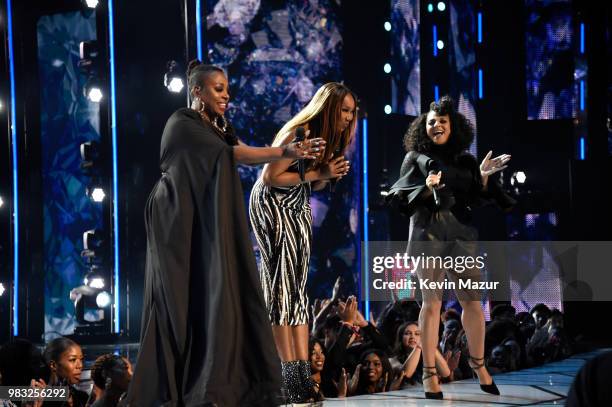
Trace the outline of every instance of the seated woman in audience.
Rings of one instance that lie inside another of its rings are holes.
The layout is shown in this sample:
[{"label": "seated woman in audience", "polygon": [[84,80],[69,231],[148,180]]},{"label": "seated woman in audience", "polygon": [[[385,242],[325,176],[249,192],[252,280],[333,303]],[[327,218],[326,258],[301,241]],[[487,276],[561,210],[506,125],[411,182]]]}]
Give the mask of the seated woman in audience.
[{"label": "seated woman in audience", "polygon": [[84,392],[75,388],[74,385],[79,384],[83,366],[83,354],[80,346],[75,342],[67,338],[62,337],[52,340],[46,347],[43,353],[44,360],[51,372],[48,383],[49,386],[69,386],[69,393],[68,407],[85,407],[89,396]]},{"label": "seated woman in audience", "polygon": [[91,377],[96,387],[101,390],[96,400],[91,407],[115,407],[128,388],[132,375],[132,368],[130,362],[125,358],[121,356],[112,354],[106,354],[97,358],[91,370]]},{"label": "seated woman in audience", "polygon": [[[412,320],[401,325],[397,331],[394,349],[394,356],[389,360],[396,374],[393,382],[398,381],[397,388],[407,385],[413,385],[421,382],[422,370],[421,346],[420,337],[421,333],[417,323]],[[455,368],[461,353],[449,354],[445,357],[436,348],[435,357],[435,363],[438,375],[445,381],[451,381],[453,377],[453,370],[449,366],[449,362]]]},{"label": "seated woman in audience", "polygon": [[396,389],[397,385],[394,381],[393,371],[388,358],[385,353],[377,349],[370,349],[363,353],[352,377],[350,381],[348,393],[349,396],[368,394],[372,394],[381,392],[385,392]]}]

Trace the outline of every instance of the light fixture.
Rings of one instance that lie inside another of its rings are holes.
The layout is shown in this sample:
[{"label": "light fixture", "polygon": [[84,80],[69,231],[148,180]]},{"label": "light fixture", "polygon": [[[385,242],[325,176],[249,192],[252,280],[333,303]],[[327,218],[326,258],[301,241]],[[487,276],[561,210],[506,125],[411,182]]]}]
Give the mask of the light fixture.
[{"label": "light fixture", "polygon": [[524,171],[517,171],[513,173],[513,174],[510,181],[511,185],[514,186],[520,184],[524,184],[526,181],[526,175]]},{"label": "light fixture", "polygon": [[427,7],[429,13],[430,11],[430,13],[433,12],[434,8],[433,4],[431,3],[429,3]]},{"label": "light fixture", "polygon": [[6,290],[5,289],[4,285],[1,282],[0,285],[0,298],[3,295]]},{"label": "light fixture", "polygon": [[444,11],[446,8],[446,6],[444,2],[440,1],[439,3],[438,1],[437,7],[439,11]]},{"label": "light fixture", "polygon": [[437,48],[441,50],[442,49],[444,48],[444,42],[442,40],[438,40],[437,43]]},{"label": "light fixture", "polygon": [[103,188],[99,187],[92,187],[87,189],[87,194],[94,202],[98,202],[98,203],[103,201],[106,195]]},{"label": "light fixture", "polygon": [[98,2],[98,0],[85,0],[87,7],[91,8],[95,8],[97,6]]},{"label": "light fixture", "polygon": [[164,76],[164,86],[170,91],[174,93],[180,93],[184,87],[184,83],[182,75],[178,71],[178,62],[172,60],[167,63],[167,71]]},{"label": "light fixture", "polygon": [[111,302],[111,298],[108,292],[105,291],[101,291],[96,297],[96,302],[97,306],[101,308],[105,308],[109,306]]},{"label": "light fixture", "polygon": [[386,73],[390,73],[392,69],[390,64],[388,63],[387,62],[384,66],[384,72]]},{"label": "light fixture", "polygon": [[1,196],[0,198],[0,207],[1,209],[4,204],[4,202]]},{"label": "light fixture", "polygon": [[98,87],[92,87],[87,90],[87,96],[89,100],[95,103],[99,103],[102,100],[103,96],[102,90]]},{"label": "light fixture", "polygon": [[387,21],[384,24],[384,29],[387,31],[391,31],[392,27],[391,23]]},{"label": "light fixture", "polygon": [[389,105],[385,105],[384,110],[386,114],[391,114],[392,112],[392,107]]}]

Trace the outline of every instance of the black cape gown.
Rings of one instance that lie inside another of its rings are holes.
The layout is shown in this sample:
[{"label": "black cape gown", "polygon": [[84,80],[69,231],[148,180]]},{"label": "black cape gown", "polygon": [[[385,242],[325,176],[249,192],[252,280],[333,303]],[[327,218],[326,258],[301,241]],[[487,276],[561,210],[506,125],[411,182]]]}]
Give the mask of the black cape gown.
[{"label": "black cape gown", "polygon": [[266,310],[248,229],[240,179],[236,169],[232,147],[225,141],[191,109],[178,109],[169,119],[162,135],[160,159],[162,176],[153,189],[146,205],[147,250],[141,339],[139,352],[127,401],[133,407],[218,405],[223,406],[273,406],[280,388],[280,367]]}]

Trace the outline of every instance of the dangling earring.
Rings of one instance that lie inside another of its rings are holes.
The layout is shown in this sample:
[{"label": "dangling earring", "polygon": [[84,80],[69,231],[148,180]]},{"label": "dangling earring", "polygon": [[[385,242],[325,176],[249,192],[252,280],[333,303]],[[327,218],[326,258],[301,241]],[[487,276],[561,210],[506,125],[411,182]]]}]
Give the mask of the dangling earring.
[{"label": "dangling earring", "polygon": [[205,108],[205,104],[202,100],[201,98],[197,97],[196,100],[197,104],[199,104],[199,107],[198,111],[201,115],[204,112]]}]

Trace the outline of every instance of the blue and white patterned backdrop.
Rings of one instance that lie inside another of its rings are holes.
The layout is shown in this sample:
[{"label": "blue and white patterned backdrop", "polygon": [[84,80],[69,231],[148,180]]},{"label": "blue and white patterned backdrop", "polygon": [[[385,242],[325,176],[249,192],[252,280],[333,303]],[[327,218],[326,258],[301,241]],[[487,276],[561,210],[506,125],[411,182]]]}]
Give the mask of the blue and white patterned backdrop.
[{"label": "blue and white patterned backdrop", "polygon": [[81,284],[86,270],[80,254],[83,249],[82,236],[84,231],[100,227],[102,223],[102,208],[91,201],[85,194],[89,181],[80,168],[80,144],[89,140],[99,140],[99,106],[88,101],[83,94],[83,87],[86,79],[77,66],[79,58],[79,42],[96,39],[95,12],[87,16],[79,12],[72,12],[40,17],[37,28],[40,89],[42,171],[44,223],[45,333],[71,334],[75,328],[74,307],[69,298],[69,290]]},{"label": "blue and white patterned backdrop", "polygon": [[572,5],[570,0],[525,0],[527,18],[526,23],[526,76],[528,115],[528,119],[566,119],[575,117],[576,97],[577,92],[574,81],[574,34],[572,24]]},{"label": "blue and white patterned backdrop", "polygon": [[[310,100],[316,90],[326,82],[341,81],[342,41],[342,28],[339,20],[340,2],[331,0],[291,0],[284,2],[264,2],[257,0],[208,0],[206,10],[208,63],[219,65],[227,71],[230,80],[231,98],[228,115],[241,139],[252,145],[270,145],[276,132]],[[360,190],[359,176],[360,172],[358,143],[354,142],[349,150],[348,159],[352,161],[351,174],[338,184],[333,195],[326,191],[312,196],[314,243],[308,285],[310,298],[329,296],[337,275],[344,276],[346,291],[356,294],[359,286],[358,251],[360,240],[358,214]],[[247,201],[252,186],[262,168],[241,166],[240,171]]]},{"label": "blue and white patterned backdrop", "polygon": [[417,116],[421,113],[420,54],[420,36],[419,32],[420,14],[419,0],[391,0],[391,59],[392,75],[393,111],[405,115]]},{"label": "blue and white patterned backdrop", "polygon": [[453,0],[450,4],[450,23],[449,30],[450,44],[448,45],[450,60],[450,95],[454,98],[458,111],[465,115],[473,124],[476,136],[469,149],[471,154],[477,156],[477,115],[476,111],[477,89],[476,56],[475,49],[477,38],[475,0]]}]

